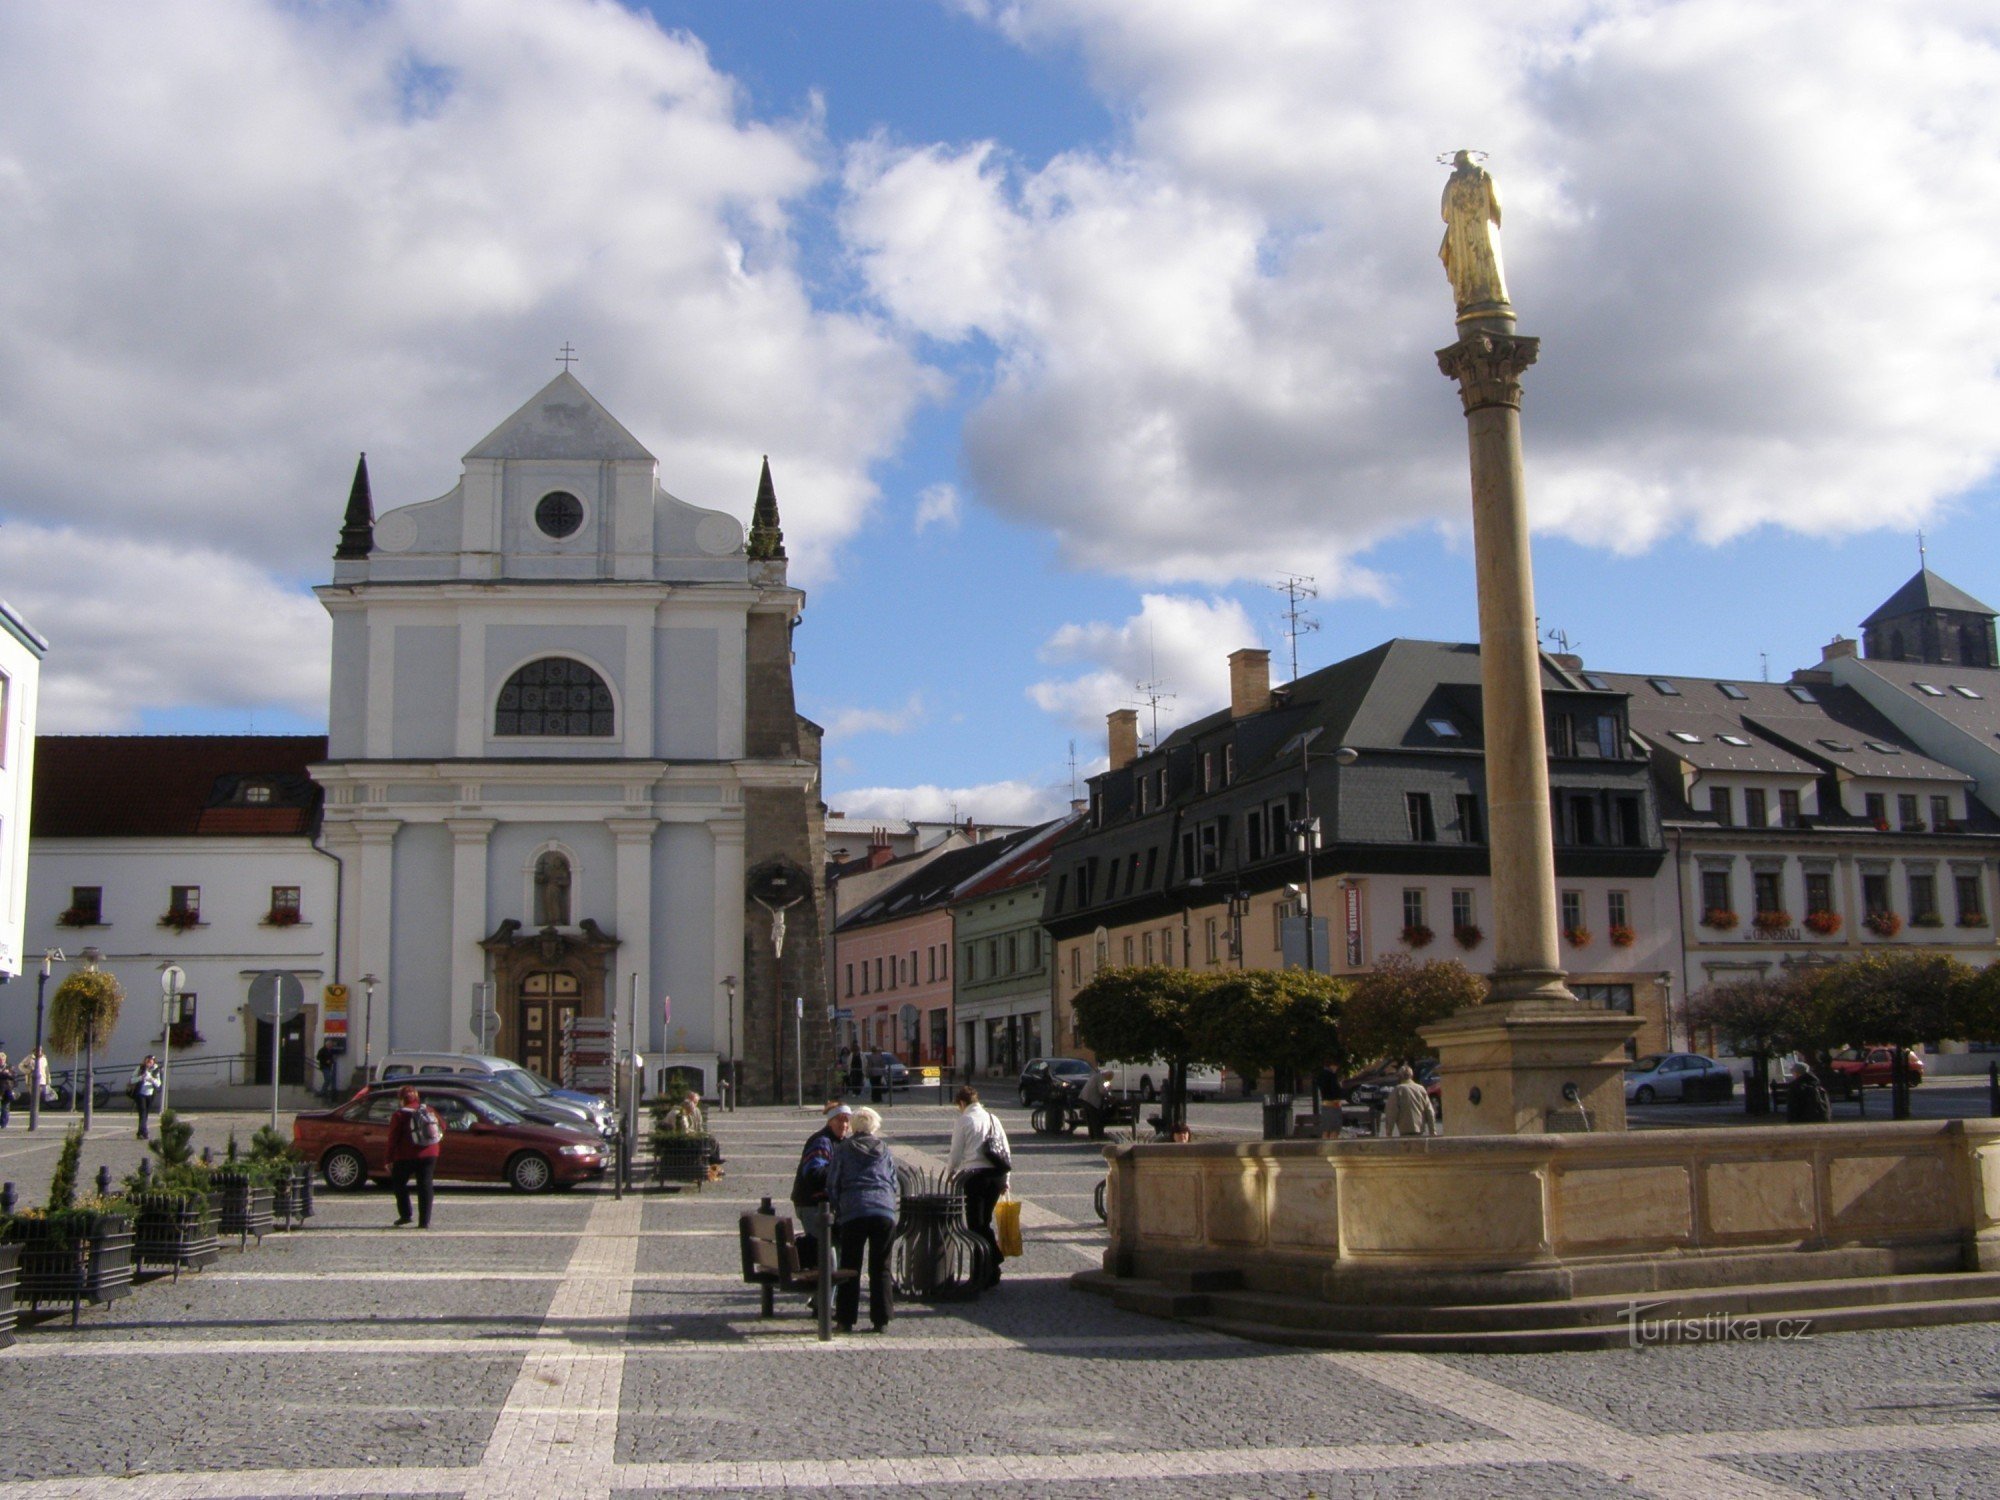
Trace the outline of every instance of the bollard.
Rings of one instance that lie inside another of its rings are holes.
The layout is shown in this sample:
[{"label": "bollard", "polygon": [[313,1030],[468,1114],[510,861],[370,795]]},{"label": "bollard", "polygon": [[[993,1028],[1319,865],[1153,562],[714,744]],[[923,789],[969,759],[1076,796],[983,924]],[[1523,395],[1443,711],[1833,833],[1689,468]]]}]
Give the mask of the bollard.
[{"label": "bollard", "polygon": [[0,1216],[10,1217],[13,1213],[17,1199],[15,1185],[10,1180],[0,1185]]},{"label": "bollard", "polygon": [[1988,1075],[1989,1085],[1989,1114],[1994,1117],[2000,1117],[2000,1063],[1989,1063]]},{"label": "bollard", "polygon": [[95,1179],[98,1195],[102,1197],[109,1197],[112,1183],[112,1175],[108,1165],[101,1164]]},{"label": "bollard", "polygon": [[1866,1104],[1867,1096],[1866,1086],[1857,1085],[1855,1092],[1857,1107],[1858,1117],[1865,1118],[1867,1114]]},{"label": "bollard", "polygon": [[141,1189],[143,1192],[150,1183],[152,1172],[150,1158],[141,1158],[137,1171],[141,1181]]},{"label": "bollard", "polygon": [[815,1217],[815,1234],[818,1244],[817,1301],[818,1338],[822,1343],[832,1340],[833,1312],[834,1217],[830,1202],[818,1206]]}]

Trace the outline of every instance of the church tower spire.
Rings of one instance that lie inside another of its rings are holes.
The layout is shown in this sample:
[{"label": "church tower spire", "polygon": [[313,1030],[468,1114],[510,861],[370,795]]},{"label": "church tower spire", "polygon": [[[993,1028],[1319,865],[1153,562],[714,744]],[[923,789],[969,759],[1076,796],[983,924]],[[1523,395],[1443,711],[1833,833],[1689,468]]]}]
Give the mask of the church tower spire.
[{"label": "church tower spire", "polygon": [[787,557],[768,457],[765,455],[747,543],[747,557],[753,561],[783,560]]},{"label": "church tower spire", "polygon": [[357,465],[335,556],[335,560],[366,559],[373,551],[373,531],[374,517],[370,484],[365,453],[361,453]]}]

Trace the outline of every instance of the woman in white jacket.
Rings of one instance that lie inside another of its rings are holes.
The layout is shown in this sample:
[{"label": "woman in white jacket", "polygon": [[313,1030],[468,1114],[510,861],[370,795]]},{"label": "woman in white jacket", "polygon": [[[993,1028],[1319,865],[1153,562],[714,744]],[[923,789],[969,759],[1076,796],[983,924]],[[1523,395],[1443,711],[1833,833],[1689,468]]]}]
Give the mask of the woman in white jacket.
[{"label": "woman in white jacket", "polygon": [[967,1227],[988,1246],[991,1263],[989,1286],[999,1282],[1001,1258],[993,1225],[994,1209],[1007,1186],[1012,1154],[1003,1125],[980,1104],[977,1090],[968,1086],[959,1088],[954,1098],[959,1114],[954,1125],[948,1170],[965,1197]]}]

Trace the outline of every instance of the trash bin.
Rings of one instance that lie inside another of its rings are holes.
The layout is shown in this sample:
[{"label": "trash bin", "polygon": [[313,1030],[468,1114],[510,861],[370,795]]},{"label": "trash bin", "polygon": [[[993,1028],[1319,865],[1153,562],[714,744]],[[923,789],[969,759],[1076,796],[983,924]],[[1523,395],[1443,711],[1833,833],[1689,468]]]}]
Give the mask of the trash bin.
[{"label": "trash bin", "polygon": [[1263,1139],[1268,1140],[1283,1140],[1289,1138],[1291,1123],[1291,1112],[1294,1096],[1288,1092],[1263,1095]]},{"label": "trash bin", "polygon": [[901,1199],[891,1258],[892,1279],[897,1297],[925,1301],[968,1300],[977,1296],[992,1278],[992,1251],[985,1241],[972,1233],[964,1219],[964,1198],[940,1177],[921,1184],[925,1191],[906,1191]]}]

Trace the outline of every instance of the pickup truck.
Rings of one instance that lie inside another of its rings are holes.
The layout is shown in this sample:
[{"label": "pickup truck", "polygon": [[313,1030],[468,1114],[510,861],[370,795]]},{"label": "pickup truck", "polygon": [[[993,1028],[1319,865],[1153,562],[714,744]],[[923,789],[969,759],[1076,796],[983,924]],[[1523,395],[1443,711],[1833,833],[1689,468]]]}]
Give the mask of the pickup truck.
[{"label": "pickup truck", "polygon": [[[1834,1077],[1828,1082],[1833,1092],[1850,1093],[1860,1088],[1891,1086],[1894,1048],[1887,1046],[1850,1049],[1834,1056],[1831,1062]],[[1919,1055],[1905,1050],[1905,1077],[1910,1086],[1921,1084],[1924,1076],[1924,1065]]]}]

